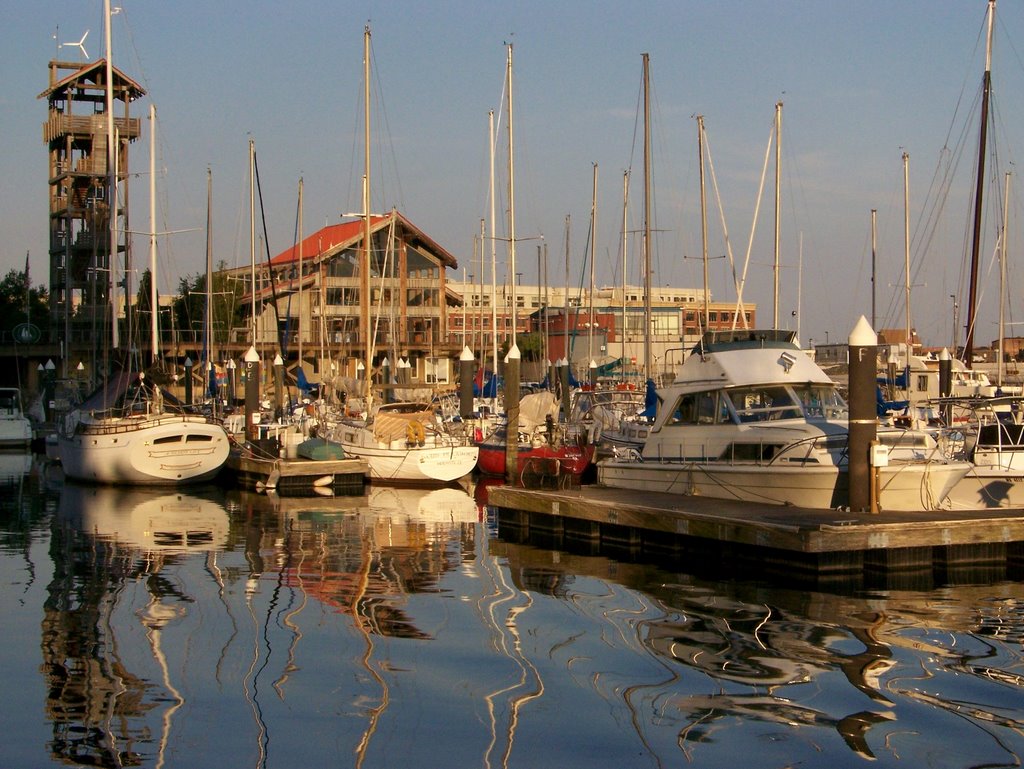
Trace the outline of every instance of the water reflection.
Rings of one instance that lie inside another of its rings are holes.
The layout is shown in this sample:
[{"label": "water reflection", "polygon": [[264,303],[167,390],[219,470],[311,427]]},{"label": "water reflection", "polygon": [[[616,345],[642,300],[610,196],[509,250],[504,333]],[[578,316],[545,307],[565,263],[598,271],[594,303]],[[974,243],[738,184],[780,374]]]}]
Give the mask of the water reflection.
[{"label": "water reflection", "polygon": [[646,563],[584,555],[501,540],[475,489],[414,490],[370,487],[362,497],[292,499],[205,488],[185,493],[47,485],[48,476],[32,475],[10,487],[28,513],[3,515],[1,567],[21,595],[0,594],[10,630],[6,664],[23,638],[17,669],[42,678],[46,709],[39,707],[39,686],[10,686],[9,709],[42,722],[44,739],[19,731],[0,745],[0,765],[38,765],[41,749],[53,764],[108,766],[484,766],[733,766],[739,761],[760,765],[825,767],[869,760],[924,766],[1016,765],[1024,747],[1020,705],[1024,672],[1024,587],[1015,582],[841,595],[741,580],[711,579]]},{"label": "water reflection", "polygon": [[[960,587],[928,594],[891,592],[868,596],[842,596],[741,583],[702,583],[695,580],[656,582],[659,577],[644,566],[618,563],[601,558],[561,554],[556,565],[547,562],[546,553],[522,545],[507,545],[501,549],[524,587],[547,593],[610,629],[647,664],[631,683],[621,679],[613,691],[632,714],[638,741],[668,760],[671,750],[650,733],[671,725],[675,742],[688,760],[711,766],[724,765],[733,756],[755,750],[767,766],[776,758],[783,765],[817,764],[821,751],[836,748],[829,732],[840,738],[845,749],[865,759],[925,756],[927,766],[1018,765],[1022,748],[1019,704],[1024,677],[1020,645],[1024,619],[1024,587],[1015,583]],[[611,593],[593,596],[583,585],[588,575],[601,584],[610,578],[652,599],[630,606]],[[576,679],[594,685],[619,671],[594,668]],[[581,643],[568,635],[552,648]],[[612,698],[606,684],[601,698]],[[622,602],[617,612],[607,607]]]}]

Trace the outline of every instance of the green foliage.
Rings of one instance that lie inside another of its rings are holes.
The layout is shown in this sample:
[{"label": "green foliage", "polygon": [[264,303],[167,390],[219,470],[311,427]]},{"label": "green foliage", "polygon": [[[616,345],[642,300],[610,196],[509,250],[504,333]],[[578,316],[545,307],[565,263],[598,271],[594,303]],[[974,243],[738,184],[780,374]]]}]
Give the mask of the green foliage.
[{"label": "green foliage", "polygon": [[212,291],[208,293],[205,273],[182,277],[179,282],[178,293],[172,308],[174,324],[176,328],[193,332],[201,341],[205,320],[207,296],[210,295],[214,345],[227,343],[230,330],[234,327],[245,325],[242,311],[243,282],[230,280],[225,273],[226,263],[220,262],[212,278]]},{"label": "green foliage", "polygon": [[26,273],[12,268],[0,282],[0,330],[11,332],[18,323],[30,322],[44,331],[48,325],[49,312],[48,303],[48,292],[45,286],[29,287],[26,293]]},{"label": "green foliage", "polygon": [[[527,333],[517,335],[516,343],[520,353],[520,360],[525,361],[537,361],[542,359],[543,353],[543,337],[537,333]],[[499,345],[499,359],[503,359],[508,353],[511,343],[510,339],[506,339]]]}]

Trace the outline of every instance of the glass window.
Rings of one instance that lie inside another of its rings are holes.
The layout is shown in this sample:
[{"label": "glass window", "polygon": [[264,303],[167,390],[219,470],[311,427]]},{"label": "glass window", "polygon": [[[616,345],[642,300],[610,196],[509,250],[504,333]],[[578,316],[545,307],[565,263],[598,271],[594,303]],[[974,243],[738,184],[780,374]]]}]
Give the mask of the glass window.
[{"label": "glass window", "polygon": [[750,422],[798,418],[802,417],[803,413],[799,403],[786,386],[753,386],[755,387],[739,388],[729,391],[728,395],[740,422]]},{"label": "glass window", "polygon": [[440,268],[438,262],[419,250],[408,245],[406,262],[409,279],[419,279],[440,280]]},{"label": "glass window", "polygon": [[806,416],[810,419],[843,419],[848,418],[847,405],[834,386],[828,385],[809,385],[795,389],[797,396],[800,400]]}]

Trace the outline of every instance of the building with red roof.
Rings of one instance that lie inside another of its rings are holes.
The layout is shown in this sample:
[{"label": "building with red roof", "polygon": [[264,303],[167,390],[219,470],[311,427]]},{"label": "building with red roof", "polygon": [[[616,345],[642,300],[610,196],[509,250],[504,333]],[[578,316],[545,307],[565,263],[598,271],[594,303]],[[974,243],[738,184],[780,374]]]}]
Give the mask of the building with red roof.
[{"label": "building with red roof", "polygon": [[359,364],[370,358],[376,380],[385,357],[396,372],[401,361],[412,385],[446,385],[454,381],[453,362],[461,350],[461,341],[449,331],[449,307],[461,305],[462,297],[448,290],[447,268],[457,268],[456,258],[396,210],[387,215],[370,217],[370,248],[367,256],[364,219],[355,219],[323,227],[267,261],[226,271],[228,275],[245,283],[244,313],[251,318],[255,307],[255,345],[262,352],[272,345],[292,369],[302,357],[304,375],[314,382],[333,365],[342,377],[356,377]]}]

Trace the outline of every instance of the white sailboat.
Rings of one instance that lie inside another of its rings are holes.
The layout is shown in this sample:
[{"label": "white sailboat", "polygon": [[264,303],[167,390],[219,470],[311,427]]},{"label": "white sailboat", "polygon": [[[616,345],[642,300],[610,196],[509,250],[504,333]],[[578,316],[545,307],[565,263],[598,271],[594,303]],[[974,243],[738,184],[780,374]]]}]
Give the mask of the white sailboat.
[{"label": "white sailboat", "polygon": [[[220,471],[228,456],[229,438],[222,425],[201,415],[188,413],[182,409],[140,371],[114,374],[101,389],[64,418],[58,431],[58,453],[66,476],[77,480],[101,483],[139,485],[173,485],[209,480]],[[112,287],[118,238],[116,153],[113,114],[113,75],[110,40],[110,2],[105,0],[107,77],[106,103],[108,133],[107,162],[110,196],[109,263]],[[111,301],[113,348],[118,347],[116,307]],[[158,315],[154,306],[151,315],[155,330]],[[156,281],[155,265],[151,265],[151,281]],[[151,196],[155,177],[151,168]]]},{"label": "white sailboat", "polygon": [[327,438],[342,445],[346,456],[366,460],[371,480],[404,483],[448,483],[469,474],[476,465],[479,450],[464,437],[453,434],[437,416],[429,403],[417,402],[372,404],[371,383],[374,332],[370,328],[370,289],[369,274],[371,262],[370,188],[370,87],[369,83],[370,29],[366,26],[364,33],[365,174],[364,179],[364,256],[360,266],[361,276],[362,324],[364,330],[366,391],[367,412],[364,419],[344,418],[326,432]]}]

